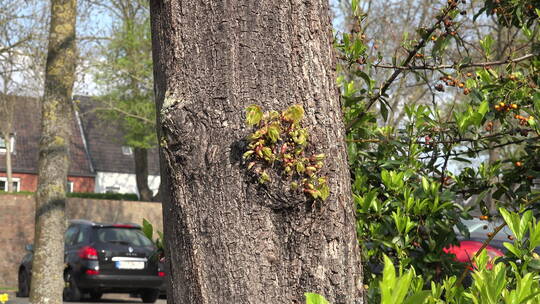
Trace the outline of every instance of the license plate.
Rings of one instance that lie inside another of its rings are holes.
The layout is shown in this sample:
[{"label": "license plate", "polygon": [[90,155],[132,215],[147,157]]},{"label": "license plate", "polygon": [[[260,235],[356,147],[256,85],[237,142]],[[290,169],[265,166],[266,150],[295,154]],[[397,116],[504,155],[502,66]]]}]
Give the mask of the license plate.
[{"label": "license plate", "polygon": [[145,267],[145,263],[141,261],[116,261],[115,264],[116,268],[119,269],[144,269]]}]

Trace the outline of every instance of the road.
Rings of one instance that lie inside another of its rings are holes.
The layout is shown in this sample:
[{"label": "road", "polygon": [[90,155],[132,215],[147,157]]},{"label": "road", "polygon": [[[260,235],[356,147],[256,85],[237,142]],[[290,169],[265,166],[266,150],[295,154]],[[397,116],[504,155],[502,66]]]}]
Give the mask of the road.
[{"label": "road", "polygon": [[[86,302],[77,302],[76,304],[96,304],[94,303],[107,304],[109,303],[114,304],[143,303],[139,298],[132,298],[128,296],[130,295],[124,294],[104,294],[102,299],[98,301]],[[9,296],[9,301],[5,304],[29,304],[29,298],[20,298],[15,296],[15,293],[11,292],[8,292]],[[155,304],[166,304],[166,299],[159,299]],[[74,304],[73,302],[68,302]]]}]

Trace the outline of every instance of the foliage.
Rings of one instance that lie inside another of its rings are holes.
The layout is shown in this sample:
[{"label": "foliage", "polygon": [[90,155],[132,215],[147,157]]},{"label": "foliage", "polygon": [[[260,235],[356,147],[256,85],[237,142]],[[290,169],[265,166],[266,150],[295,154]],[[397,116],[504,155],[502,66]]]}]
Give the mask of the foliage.
[{"label": "foliage", "polygon": [[274,111],[264,113],[258,105],[250,105],[246,111],[246,124],[255,127],[255,131],[247,138],[248,142],[247,151],[244,152],[243,157],[247,163],[247,169],[256,176],[260,184],[272,181],[272,173],[269,169],[277,169],[283,178],[290,181],[290,190],[295,191],[302,191],[314,199],[326,200],[330,193],[326,178],[319,174],[324,165],[325,155],[308,152],[309,136],[308,130],[302,127],[301,122],[304,116],[304,108],[299,105],[293,105],[281,113]]},{"label": "foliage", "polygon": [[[507,258],[490,259],[485,249],[475,256],[474,270],[472,274],[472,285],[466,288],[462,287],[456,276],[447,277],[439,283],[432,281],[428,288],[424,288],[426,285],[424,279],[416,274],[414,267],[410,267],[406,270],[400,266],[397,273],[394,264],[390,258],[384,255],[384,268],[380,285],[381,294],[380,303],[385,304],[403,303],[420,304],[474,304],[523,303],[531,304],[540,303],[540,283],[538,279],[540,272],[540,257],[536,252],[540,242],[540,224],[532,215],[532,211],[527,211],[521,214],[500,209],[508,226],[516,237],[513,243],[504,243],[505,247],[512,248]],[[311,298],[316,298],[326,302],[322,296],[311,294]],[[307,301],[306,303],[320,303]]]},{"label": "foliage", "polygon": [[157,230],[156,233],[158,237],[154,239],[153,234],[154,236],[154,228],[152,224],[147,219],[143,218],[142,229],[143,232],[146,237],[153,242],[156,247],[161,255],[164,255],[164,251],[165,247],[164,242],[164,236],[162,232]]},{"label": "foliage", "polygon": [[118,121],[124,132],[125,144],[132,147],[148,149],[156,146],[157,142],[155,132],[155,105],[153,101],[153,89],[150,24],[148,4],[144,2],[133,2],[126,1],[118,7],[126,7],[118,14],[123,17],[115,24],[110,42],[102,50],[102,55],[105,59],[102,63],[97,65],[95,76],[98,84],[104,92],[100,99],[104,105],[104,111],[99,111],[103,116],[111,121]]},{"label": "foliage", "polygon": [[[398,277],[412,284],[408,292],[428,287],[427,283],[451,285],[451,277],[462,272],[462,268],[443,252],[444,248],[457,242],[454,227],[467,233],[460,223],[460,218],[468,218],[469,209],[477,209],[485,216],[497,214],[495,205],[515,211],[538,210],[532,195],[534,180],[540,178],[540,127],[540,71],[538,18],[539,12],[527,5],[538,6],[538,1],[485,1],[485,8],[476,14],[475,19],[483,13],[498,14],[497,27],[518,26],[515,43],[520,46],[501,49],[500,36],[484,30],[481,41],[467,41],[460,34],[466,21],[467,9],[463,1],[450,0],[435,8],[437,12],[431,24],[420,26],[414,35],[404,35],[401,50],[389,56],[377,51],[373,57],[369,51],[378,47],[367,42],[364,25],[370,17],[361,11],[359,1],[353,0],[351,4],[353,25],[351,32],[338,35],[336,45],[341,58],[338,82],[341,88],[347,131],[348,152],[358,219],[358,232],[365,272],[364,283],[369,285],[368,298],[375,303],[395,291],[382,289],[381,265],[391,261],[401,269],[416,269],[410,273],[401,271]],[[397,124],[388,123],[393,110],[391,99],[400,98],[393,95],[392,85],[399,77],[410,80],[411,86],[425,85],[432,95],[422,104],[404,106],[404,116]],[[378,80],[376,76],[380,69],[392,71],[386,79]],[[509,287],[524,277],[505,281]],[[401,297],[401,291],[397,291],[391,298]],[[506,8],[494,11],[494,4]],[[498,160],[487,155],[498,153]],[[454,285],[462,280],[454,278]],[[466,207],[458,202],[469,202]],[[498,277],[505,270],[499,269]]]}]

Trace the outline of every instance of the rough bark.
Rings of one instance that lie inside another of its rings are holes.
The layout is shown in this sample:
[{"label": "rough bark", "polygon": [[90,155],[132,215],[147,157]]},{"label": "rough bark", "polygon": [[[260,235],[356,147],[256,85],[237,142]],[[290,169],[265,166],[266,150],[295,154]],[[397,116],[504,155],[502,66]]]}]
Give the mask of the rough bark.
[{"label": "rough bark", "polygon": [[42,127],[40,140],[38,172],[39,176],[36,198],[35,233],[35,246],[30,298],[30,303],[45,303],[49,304],[62,303],[64,260],[64,234],[66,226],[65,211],[66,188],[69,163],[70,123],[73,118],[73,105],[71,101],[76,61],[75,31],[76,11],[76,0],[51,0],[51,15],[48,50],[45,74],[45,89],[42,105]]},{"label": "rough bark", "polygon": [[[335,78],[331,25],[327,0],[289,1],[202,1],[154,0],[151,4],[155,88],[158,113],[164,221],[169,267],[169,303],[304,303],[303,292],[316,292],[325,296],[333,303],[361,303],[361,271],[345,146],[343,141],[344,129]],[[246,148],[244,139],[251,131],[244,123],[244,109],[251,104],[258,104],[268,110],[282,110],[293,104],[302,104],[306,112],[305,126],[310,130],[310,146],[327,155],[326,169],[331,189],[331,197],[321,204],[314,204],[305,197],[275,186],[260,186],[249,177],[240,157]]]},{"label": "rough bark", "polygon": [[148,150],[143,148],[134,148],[134,160],[136,177],[136,181],[137,187],[139,194],[139,199],[143,201],[150,201],[153,199],[152,192],[148,185],[148,160],[147,158]]}]

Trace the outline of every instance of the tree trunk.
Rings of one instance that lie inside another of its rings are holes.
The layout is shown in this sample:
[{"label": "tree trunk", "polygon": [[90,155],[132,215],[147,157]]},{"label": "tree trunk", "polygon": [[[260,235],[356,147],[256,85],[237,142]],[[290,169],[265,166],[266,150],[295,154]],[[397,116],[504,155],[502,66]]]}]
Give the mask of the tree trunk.
[{"label": "tree trunk", "polygon": [[66,189],[69,162],[70,124],[73,118],[73,105],[71,100],[74,78],[76,59],[75,32],[76,10],[76,0],[51,0],[51,15],[48,51],[45,75],[45,91],[42,103],[42,128],[39,149],[39,160],[38,171],[39,177],[36,197],[35,240],[30,299],[31,303],[58,304],[62,303],[64,260],[64,234],[66,227],[65,211]]},{"label": "tree trunk", "polygon": [[[169,303],[205,303],[304,303],[304,292],[316,292],[326,296],[331,303],[362,303],[361,270],[344,136],[341,107],[335,82],[335,65],[332,31],[327,0],[285,1],[212,1],[152,0],[151,5],[156,102],[158,114],[164,220],[169,268]],[[294,104],[302,105],[307,113],[303,123],[310,133],[310,147],[328,156],[325,165],[331,191],[330,197],[322,203],[314,203],[305,196],[279,189],[270,183],[261,186],[248,175],[241,159],[245,149],[245,137],[253,131],[244,124],[245,108],[251,104],[257,104],[268,110],[282,110]]]},{"label": "tree trunk", "polygon": [[6,166],[7,186],[7,192],[11,193],[14,192],[13,185],[12,172],[11,155],[12,151],[11,140],[11,136],[8,132],[7,136],[4,136],[5,143],[6,147]]},{"label": "tree trunk", "polygon": [[134,148],[134,156],[136,179],[137,187],[139,194],[139,199],[143,201],[151,201],[153,197],[150,189],[148,185],[148,162],[147,158],[148,150],[143,148]]}]

